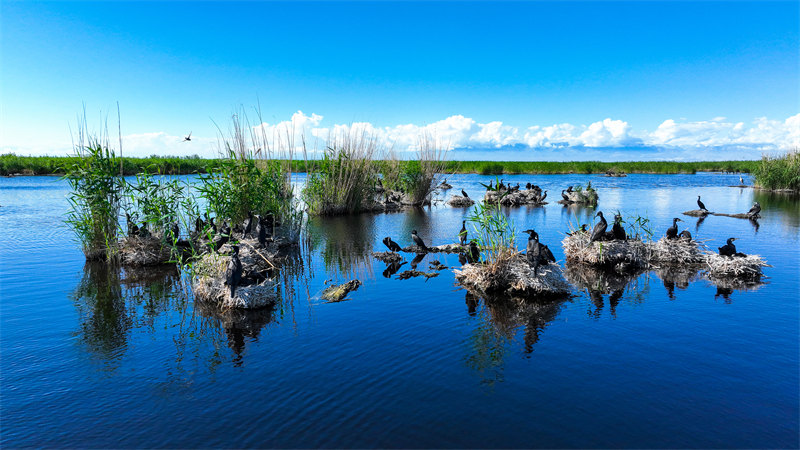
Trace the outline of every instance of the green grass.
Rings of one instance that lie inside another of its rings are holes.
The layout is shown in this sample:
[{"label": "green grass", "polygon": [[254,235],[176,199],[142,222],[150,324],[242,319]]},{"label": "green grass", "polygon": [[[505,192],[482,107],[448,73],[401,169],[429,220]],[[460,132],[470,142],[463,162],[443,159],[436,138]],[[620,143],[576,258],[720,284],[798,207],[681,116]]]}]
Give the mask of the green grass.
[{"label": "green grass", "polygon": [[796,149],[782,156],[774,157],[764,156],[760,162],[759,160],[756,167],[753,172],[756,185],[763,188],[775,190],[780,189],[787,189],[796,191],[800,191],[800,149]]},{"label": "green grass", "polygon": [[[618,162],[579,161],[568,162],[518,161],[448,161],[444,163],[444,173],[474,173],[491,175],[512,174],[601,174],[611,170],[629,173],[675,174],[684,173],[691,174],[704,171],[755,172],[761,161],[714,161],[692,162],[650,161]],[[184,157],[152,156],[147,158],[123,157],[123,175],[133,175],[146,171],[151,173],[174,174],[210,173],[212,169],[220,167],[221,159],[202,159],[196,156]],[[64,174],[67,167],[71,167],[76,162],[74,157],[55,157],[47,156],[35,157],[6,154],[0,156],[0,175],[20,174],[35,175],[43,175]],[[298,173],[308,172],[308,167],[318,162],[314,160],[293,160],[291,164],[291,171]],[[376,161],[375,164],[386,165],[385,161]]]}]

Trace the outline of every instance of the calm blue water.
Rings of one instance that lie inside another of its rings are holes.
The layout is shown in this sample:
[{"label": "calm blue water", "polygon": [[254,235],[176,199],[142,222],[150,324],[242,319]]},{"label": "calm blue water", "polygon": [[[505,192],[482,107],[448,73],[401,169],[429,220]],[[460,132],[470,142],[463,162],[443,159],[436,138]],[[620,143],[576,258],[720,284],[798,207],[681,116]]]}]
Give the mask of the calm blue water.
[{"label": "calm blue water", "polygon": [[[438,206],[402,213],[370,215],[310,221],[302,274],[289,275],[281,301],[274,309],[243,314],[203,310],[182,287],[183,280],[171,271],[126,272],[99,265],[85,265],[83,255],[62,223],[68,186],[52,177],[0,178],[0,407],[3,447],[785,447],[798,448],[800,397],[800,280],[800,201],[728,186],[738,184],[738,175],[700,174],[695,175],[631,175],[623,179],[594,176],[505,176],[505,181],[540,184],[554,202],[566,186],[591,180],[600,193],[600,211],[647,215],[661,234],[675,217],[684,217],[683,226],[715,248],[732,235],[741,251],[760,254],[768,260],[766,284],[752,290],[724,291],[698,276],[690,282],[660,278],[655,272],[643,273],[614,294],[575,286],[572,298],[556,303],[516,308],[491,307],[457,287],[450,270],[431,280],[384,278],[385,265],[368,256],[387,234],[406,246],[412,228],[433,245],[454,241],[467,210]],[[570,223],[588,222],[596,210],[567,208],[553,202],[545,207],[508,210],[519,231],[533,226],[563,264],[560,242]],[[746,212],[756,196],[764,208],[757,228],[747,220],[711,216],[701,222],[679,213],[694,208],[699,193],[711,211]],[[365,283],[344,302],[327,304],[317,298],[327,280],[345,281],[356,276]],[[449,177],[456,191],[462,187],[477,198],[489,177],[458,175]],[[434,255],[447,266],[458,266],[455,255]]]}]

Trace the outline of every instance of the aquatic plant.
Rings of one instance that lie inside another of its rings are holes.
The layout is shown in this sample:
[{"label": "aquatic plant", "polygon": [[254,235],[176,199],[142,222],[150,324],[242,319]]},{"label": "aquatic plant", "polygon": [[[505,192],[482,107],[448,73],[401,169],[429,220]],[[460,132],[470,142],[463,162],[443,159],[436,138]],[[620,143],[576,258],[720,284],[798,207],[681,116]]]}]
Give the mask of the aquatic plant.
[{"label": "aquatic plant", "polygon": [[309,172],[302,196],[308,207],[309,213],[317,215],[332,215],[354,213],[369,209],[374,205],[377,179],[377,167],[371,159],[379,149],[379,142],[377,136],[357,127],[351,127],[346,130],[332,132],[328,137],[323,158],[317,161],[307,161]]},{"label": "aquatic plant", "polygon": [[783,155],[777,156],[772,156],[764,155],[755,168],[753,175],[757,186],[767,189],[776,190],[780,190],[784,189],[789,190],[800,191],[800,149],[796,148],[791,151]]},{"label": "aquatic plant", "polygon": [[497,261],[501,253],[508,249],[515,249],[515,243],[516,229],[514,224],[500,208],[499,204],[487,204],[482,202],[476,205],[468,219],[473,229],[473,238],[481,249],[485,261],[490,264]]},{"label": "aquatic plant", "polygon": [[447,146],[427,134],[422,134],[418,137],[416,159],[412,160],[399,160],[394,152],[389,152],[389,159],[382,164],[383,184],[388,189],[399,191],[405,194],[407,203],[418,206],[430,203],[431,195],[440,183],[439,179],[445,170]]},{"label": "aquatic plant", "polygon": [[116,253],[117,245],[118,218],[120,207],[120,193],[123,185],[122,178],[119,174],[119,159],[109,147],[108,133],[92,134],[88,132],[85,115],[78,120],[77,134],[74,138],[73,147],[76,153],[76,157],[71,165],[67,167],[64,179],[68,180],[71,190],[68,198],[70,207],[65,221],[75,234],[82,247],[87,259],[103,259]]}]

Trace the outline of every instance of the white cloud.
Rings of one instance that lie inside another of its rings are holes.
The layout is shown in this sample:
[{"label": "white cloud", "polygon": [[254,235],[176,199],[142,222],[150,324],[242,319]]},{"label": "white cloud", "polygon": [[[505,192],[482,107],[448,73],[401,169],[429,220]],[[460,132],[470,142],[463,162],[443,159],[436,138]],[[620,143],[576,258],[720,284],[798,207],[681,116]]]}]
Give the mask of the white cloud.
[{"label": "white cloud", "polygon": [[[602,152],[607,155],[624,158],[629,148],[648,149],[654,154],[658,151],[664,159],[677,155],[682,158],[702,154],[707,157],[713,153],[756,158],[763,152],[786,150],[800,146],[800,113],[781,121],[758,117],[749,123],[728,121],[724,116],[705,121],[689,121],[685,119],[666,119],[653,131],[635,131],[627,121],[608,118],[586,125],[565,123],[549,125],[534,125],[520,128],[497,121],[482,123],[462,115],[454,115],[427,125],[407,124],[380,127],[368,122],[358,122],[347,124],[324,124],[324,116],[314,113],[308,115],[298,110],[289,119],[272,124],[265,122],[252,127],[252,131],[271,148],[280,152],[292,145],[296,151],[300,150],[304,139],[309,153],[321,150],[330,133],[363,132],[375,137],[385,147],[401,152],[415,151],[420,135],[426,134],[446,148],[469,152],[475,150],[509,151],[534,150],[542,157],[548,149],[556,150],[570,148],[587,155]],[[195,154],[208,157],[218,155],[219,137],[194,136],[191,142],[183,142],[183,136],[170,135],[164,132],[128,134],[122,138],[125,156],[147,156],[152,154],[185,156]],[[70,145],[63,146],[4,143],[0,152],[15,152],[19,154],[69,154]]]}]

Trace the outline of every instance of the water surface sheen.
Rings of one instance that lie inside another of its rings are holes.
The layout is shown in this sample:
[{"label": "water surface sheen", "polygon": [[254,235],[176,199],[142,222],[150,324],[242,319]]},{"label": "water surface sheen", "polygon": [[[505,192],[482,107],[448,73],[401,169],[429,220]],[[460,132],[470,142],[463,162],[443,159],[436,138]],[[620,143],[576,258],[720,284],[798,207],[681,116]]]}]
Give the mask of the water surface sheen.
[{"label": "water surface sheen", "polygon": [[[234,315],[201,308],[181,287],[182,279],[170,271],[121,271],[84,263],[84,257],[62,224],[68,190],[65,183],[50,177],[0,178],[0,343],[2,347],[2,447],[8,447],[628,447],[798,447],[799,301],[800,202],[736,187],[738,175],[700,173],[696,175],[631,175],[623,179],[581,175],[505,176],[505,181],[540,184],[554,202],[566,186],[589,181],[599,190],[601,211],[647,215],[660,235],[675,216],[686,219],[682,226],[715,248],[733,235],[740,251],[760,254],[772,264],[765,284],[753,290],[724,290],[697,276],[691,281],[661,278],[655,271],[636,276],[622,291],[596,293],[586,286],[575,286],[571,299],[522,309],[491,307],[457,287],[449,269],[431,280],[384,278],[385,265],[368,256],[387,234],[406,246],[413,228],[431,245],[452,242],[469,210],[438,206],[407,212],[309,221],[303,275],[292,275],[281,302],[273,309]],[[540,208],[515,208],[508,211],[520,231],[533,226],[563,265],[560,242],[570,223],[589,222],[596,209],[568,208],[552,203]],[[689,218],[678,213],[694,208],[699,193],[711,211],[746,212],[756,198],[764,206],[760,223],[723,217]],[[325,304],[317,298],[327,280],[342,281],[358,276],[365,284],[342,303]],[[455,174],[448,182],[478,198],[490,177]],[[454,255],[437,255],[446,266],[459,266]],[[419,266],[427,270],[430,255]]]}]

